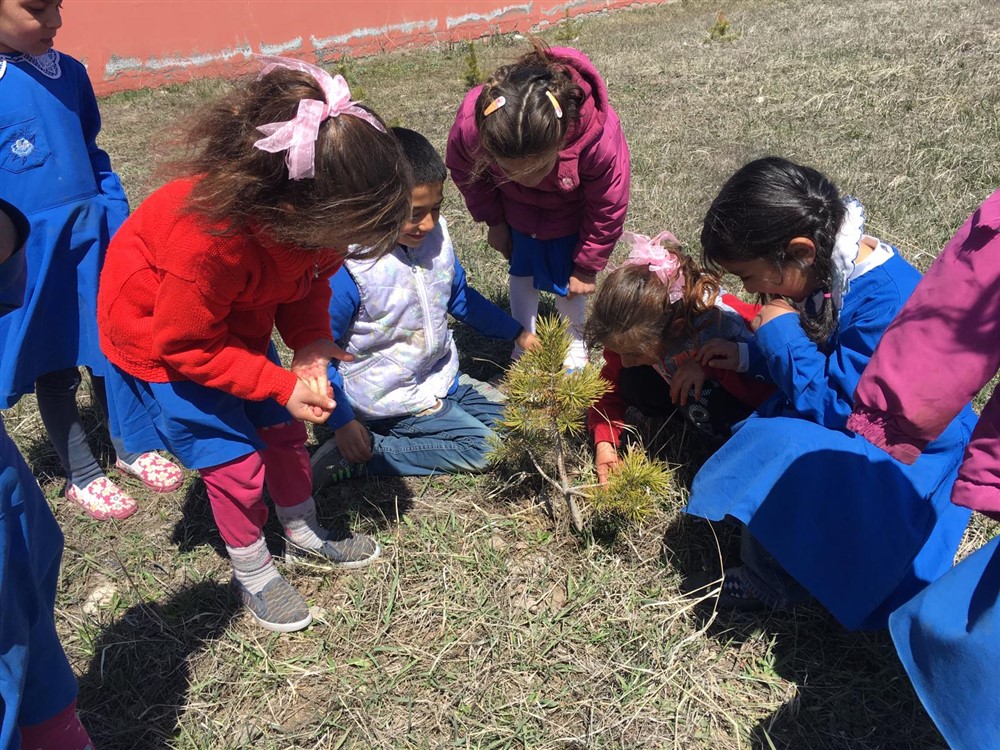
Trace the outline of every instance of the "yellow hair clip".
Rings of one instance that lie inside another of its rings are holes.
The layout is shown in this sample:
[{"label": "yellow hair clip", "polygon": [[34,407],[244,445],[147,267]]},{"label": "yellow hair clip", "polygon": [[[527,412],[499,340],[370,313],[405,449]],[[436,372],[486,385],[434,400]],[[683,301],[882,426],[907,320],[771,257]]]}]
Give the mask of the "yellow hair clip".
[{"label": "yellow hair clip", "polygon": [[556,97],[549,89],[545,92],[553,107],[554,108],[557,119],[561,119],[563,116],[563,112],[561,107]]},{"label": "yellow hair clip", "polygon": [[483,116],[487,117],[502,107],[506,104],[506,100],[504,96],[499,96],[488,104],[484,110]]}]

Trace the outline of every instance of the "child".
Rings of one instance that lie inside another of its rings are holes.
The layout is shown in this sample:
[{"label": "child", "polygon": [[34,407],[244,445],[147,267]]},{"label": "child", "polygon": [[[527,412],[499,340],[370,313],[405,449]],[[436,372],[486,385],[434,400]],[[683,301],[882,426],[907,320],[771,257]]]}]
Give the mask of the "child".
[{"label": "child", "polygon": [[[88,750],[91,742],[76,713],[77,682],[57,636],[54,623],[54,605],[63,541],[62,534],[33,476],[0,422],[0,614],[0,747],[46,750]],[[29,233],[26,217],[6,202],[0,199],[0,316],[21,305],[26,275],[25,258],[21,249]]]},{"label": "child", "polygon": [[467,284],[465,274],[452,245],[445,220],[439,216],[447,172],[439,154],[421,134],[402,128],[392,128],[414,175],[411,216],[401,229],[395,250],[377,260],[350,260],[333,276],[330,308],[333,337],[355,359],[331,365],[330,374],[337,404],[329,423],[336,434],[312,456],[315,488],[331,477],[342,480],[356,473],[397,476],[480,471],[486,466],[487,440],[502,411],[502,405],[485,397],[470,379],[459,380],[458,355],[447,321],[448,313],[487,336],[514,341],[525,349],[535,347],[535,336]]},{"label": "child", "polygon": [[[629,195],[629,153],[619,120],[609,103],[604,82],[587,57],[575,49],[537,47],[512,64],[499,68],[484,85],[473,89],[465,96],[449,136],[446,161],[474,219],[488,224],[488,242],[510,262],[510,301],[513,317],[534,333],[540,290],[556,294],[556,307],[570,323],[573,342],[565,364],[570,369],[582,367],[588,359],[583,337],[586,296],[594,291],[596,274],[603,269],[623,229]],[[516,346],[512,357],[518,358],[523,351]]]},{"label": "child", "polygon": [[[818,171],[773,157],[748,163],[727,181],[707,212],[701,237],[706,261],[740,277],[747,291],[769,299],[754,322],[756,347],[778,392],[760,407],[705,464],[695,478],[687,512],[716,521],[731,516],[746,525],[742,537],[742,567],[726,569],[720,605],[740,607],[788,607],[812,594],[849,629],[884,627],[890,613],[949,568],[970,514],[948,503],[947,488],[954,479],[976,417],[966,405],[914,466],[904,466],[845,431],[853,391],[882,333],[918,282],[920,274],[892,247],[864,233],[865,210],[854,198],[841,198],[835,186]],[[704,365],[729,366],[713,347],[704,347],[697,357]]]},{"label": "child", "polygon": [[[634,246],[623,266],[612,272],[600,285],[586,329],[588,342],[605,346],[603,376],[613,387],[589,412],[588,425],[595,442],[595,458],[598,480],[603,484],[618,461],[617,448],[627,405],[635,406],[648,416],[668,417],[678,408],[698,428],[714,437],[725,440],[735,422],[742,420],[774,390],[769,384],[739,375],[749,369],[750,322],[759,309],[723,292],[717,275],[700,269],[692,259],[682,253],[678,242],[668,231],[652,238],[625,232],[623,239]],[[735,342],[737,363],[735,371],[705,367],[692,356],[700,347],[718,338]]]},{"label": "child", "polygon": [[[311,620],[304,598],[277,572],[261,534],[268,513],[262,497],[265,479],[286,536],[288,555],[307,555],[347,567],[363,566],[379,555],[379,545],[361,534],[335,538],[317,522],[304,427],[300,420],[322,423],[334,407],[325,370],[331,357],[346,357],[330,338],[328,277],[339,267],[349,244],[362,243],[374,256],[390,247],[409,208],[410,176],[396,140],[373,113],[351,101],[345,79],[300,61],[266,57],[262,75],[206,111],[191,135],[198,149],[189,178],[172,181],[151,195],[123,226],[111,245],[101,280],[98,311],[102,347],[113,364],[114,412],[127,445],[168,447],[186,466],[202,474],[216,522],[232,560],[236,590],[255,618],[268,630],[284,632],[305,628]],[[290,372],[280,367],[270,337],[274,325],[294,354]]]},{"label": "child", "polygon": [[[928,271],[881,340],[855,391],[854,409],[847,426],[906,464],[917,463],[964,405],[1000,371],[1000,191],[996,191],[973,213]],[[889,625],[898,652],[922,702],[953,750],[1000,747],[1000,719],[995,708],[1000,682],[1000,606],[1000,537],[995,538],[890,616]],[[1000,520],[1000,391],[995,389],[975,428],[951,494],[952,502]]]},{"label": "child", "polygon": [[[107,477],[90,450],[76,400],[81,365],[90,369],[96,402],[107,413],[104,378],[108,365],[99,349],[95,312],[98,278],[108,240],[128,214],[128,200],[106,154],[94,142],[101,125],[96,100],[83,65],[53,49],[53,39],[61,25],[60,0],[5,0],[0,6],[0,95],[4,114],[0,131],[0,176],[5,196],[23,208],[34,228],[26,252],[28,275],[24,306],[0,321],[0,408],[10,408],[25,394],[35,390],[41,419],[67,476],[65,495],[96,519],[125,518],[136,511],[136,501]],[[179,467],[156,454],[128,452],[112,429],[117,468],[142,480],[152,490],[166,492],[180,487],[183,477]]]}]

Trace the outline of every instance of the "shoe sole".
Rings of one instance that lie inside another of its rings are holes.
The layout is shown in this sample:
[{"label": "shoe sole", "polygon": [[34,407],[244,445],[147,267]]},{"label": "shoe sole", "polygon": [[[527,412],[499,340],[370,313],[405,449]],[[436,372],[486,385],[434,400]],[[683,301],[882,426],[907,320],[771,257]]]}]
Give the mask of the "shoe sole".
[{"label": "shoe sole", "polygon": [[[288,565],[323,570],[346,570],[359,569],[369,565],[381,556],[382,548],[380,544],[376,542],[375,549],[371,555],[365,559],[345,562],[336,562],[305,549],[294,545],[286,539],[286,550],[284,554],[284,562]],[[294,550],[302,550],[302,554],[294,551]]]},{"label": "shoe sole", "polygon": [[285,633],[296,632],[304,629],[310,625],[313,619],[310,613],[302,620],[290,623],[276,623],[265,620],[261,618],[248,607],[245,604],[244,607],[261,627],[271,632]]},{"label": "shoe sole", "polygon": [[113,511],[101,514],[92,511],[81,501],[65,493],[64,496],[67,500],[75,505],[91,518],[98,521],[117,520],[123,520],[128,518],[135,514],[138,509],[138,505],[130,509],[119,511]]}]

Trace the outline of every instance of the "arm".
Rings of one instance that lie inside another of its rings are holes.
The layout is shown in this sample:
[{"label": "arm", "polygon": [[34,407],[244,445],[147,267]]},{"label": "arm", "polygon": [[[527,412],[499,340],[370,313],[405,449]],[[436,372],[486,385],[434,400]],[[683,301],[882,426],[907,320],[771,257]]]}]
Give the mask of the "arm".
[{"label": "arm", "polygon": [[852,395],[859,379],[885,328],[888,311],[877,304],[871,304],[839,331],[836,348],[828,355],[820,350],[802,328],[797,314],[782,314],[766,322],[758,329],[756,338],[772,381],[800,415],[832,429],[844,430],[851,410]]},{"label": "arm", "polygon": [[856,389],[854,411],[847,426],[905,463],[912,463],[1000,368],[1000,190],[992,195],[967,221],[936,260],[882,338]]},{"label": "arm", "polygon": [[112,169],[109,155],[97,145],[96,139],[101,127],[101,116],[92,86],[83,66],[77,63],[71,67],[77,79],[80,107],[80,118],[91,164],[98,189],[105,201],[108,209],[108,224],[109,234],[113,235],[128,216],[130,211],[127,197],[119,178]]},{"label": "arm", "polygon": [[479,292],[468,286],[464,269],[455,255],[454,272],[451,294],[448,305],[448,312],[458,320],[469,325],[482,335],[492,338],[513,341],[522,331],[522,325],[492,302],[483,297]]},{"label": "arm", "polygon": [[600,375],[613,386],[588,412],[588,430],[593,434],[595,444],[606,441],[617,447],[621,432],[625,425],[624,419],[626,404],[620,392],[619,384],[622,365],[620,355],[606,347],[603,353],[605,363]]},{"label": "arm", "polygon": [[[345,267],[341,267],[329,280],[328,287],[331,291],[329,307],[329,315],[331,322],[330,332],[334,340],[343,346],[350,332],[352,324],[360,309],[360,297],[358,288],[353,278]],[[336,362],[332,360],[328,369],[329,380],[333,388],[336,406],[328,422],[329,427],[335,430],[357,419],[354,411],[343,389],[343,379]]]},{"label": "arm", "polygon": [[581,154],[579,163],[581,186],[584,195],[585,205],[579,240],[574,256],[574,274],[589,277],[604,269],[624,227],[630,188],[630,168],[628,147],[618,119],[609,115],[603,135],[592,148]]},{"label": "arm", "polygon": [[477,87],[468,93],[459,110],[448,137],[445,159],[453,180],[462,194],[468,209],[474,219],[492,226],[505,223],[504,212],[498,189],[489,174],[477,174],[477,162],[480,157],[478,153],[474,109],[481,87]]},{"label": "arm", "polygon": [[[21,250],[26,239],[18,229],[14,219],[8,212],[7,208],[0,202],[0,316],[20,307],[22,303],[27,275],[25,255]],[[23,214],[17,218],[26,225]],[[9,207],[12,212],[17,210]]]}]

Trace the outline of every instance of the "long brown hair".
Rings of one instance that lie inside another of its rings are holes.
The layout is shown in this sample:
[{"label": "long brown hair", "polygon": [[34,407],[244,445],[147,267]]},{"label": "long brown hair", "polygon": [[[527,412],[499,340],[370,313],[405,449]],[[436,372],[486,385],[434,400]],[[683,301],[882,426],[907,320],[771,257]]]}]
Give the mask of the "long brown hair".
[{"label": "long brown hair", "polygon": [[590,346],[603,345],[614,351],[631,353],[654,352],[663,344],[669,348],[677,342],[694,340],[699,329],[711,324],[711,319],[698,320],[708,313],[717,311],[714,305],[721,288],[720,278],[714,273],[703,269],[691,258],[680,251],[679,247],[663,243],[665,250],[677,256],[684,279],[682,297],[674,303],[669,300],[670,287],[645,265],[623,265],[607,275],[598,288],[586,326],[586,338]]},{"label": "long brown hair", "polygon": [[[485,83],[476,103],[476,121],[480,147],[490,159],[516,159],[545,154],[560,146],[570,125],[578,120],[584,93],[582,88],[574,82],[567,67],[553,58],[547,46],[539,40],[532,40],[533,49],[511,64],[498,68]],[[502,95],[505,104],[486,116],[485,110]],[[549,97],[549,92],[557,100],[562,116],[557,117],[557,111]]]},{"label": "long brown hair", "polygon": [[175,171],[199,177],[190,197],[190,209],[204,216],[212,227],[223,234],[262,231],[279,243],[310,250],[333,248],[345,250],[353,244],[365,249],[360,255],[379,255],[391,249],[409,212],[412,184],[411,172],[395,136],[381,131],[356,116],[344,115],[329,118],[321,124],[316,143],[315,178],[290,181],[283,152],[271,154],[253,147],[254,142],[263,137],[257,126],[293,119],[301,99],[326,100],[323,91],[309,73],[277,68],[263,77],[245,82],[229,95],[206,107],[187,130],[191,157],[175,166]]}]

